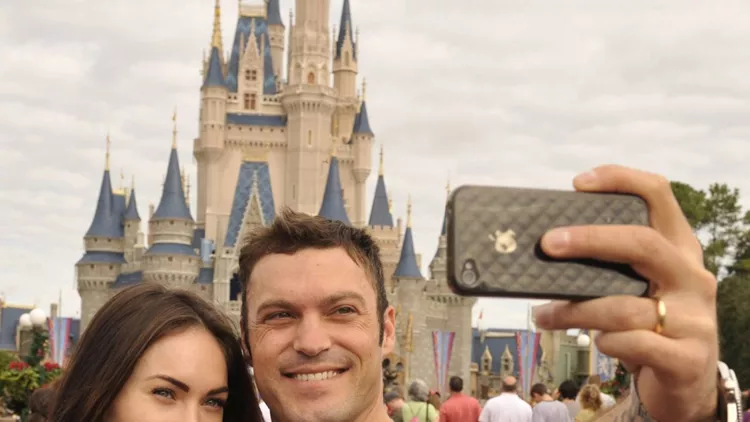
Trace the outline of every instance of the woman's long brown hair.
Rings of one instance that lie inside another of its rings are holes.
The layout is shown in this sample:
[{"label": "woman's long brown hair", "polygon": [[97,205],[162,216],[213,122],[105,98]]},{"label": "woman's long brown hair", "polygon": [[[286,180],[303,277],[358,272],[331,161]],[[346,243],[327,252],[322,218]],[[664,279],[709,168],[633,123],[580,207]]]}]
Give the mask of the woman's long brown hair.
[{"label": "woman's long brown hair", "polygon": [[58,385],[55,404],[50,420],[56,422],[102,422],[117,396],[131,375],[139,359],[150,346],[167,335],[195,326],[203,327],[214,336],[224,353],[227,367],[229,395],[223,418],[224,422],[261,422],[262,418],[249,373],[238,338],[229,319],[212,305],[193,293],[179,290],[171,290],[154,283],[143,283],[123,289],[107,302],[95,315],[81,337]]}]

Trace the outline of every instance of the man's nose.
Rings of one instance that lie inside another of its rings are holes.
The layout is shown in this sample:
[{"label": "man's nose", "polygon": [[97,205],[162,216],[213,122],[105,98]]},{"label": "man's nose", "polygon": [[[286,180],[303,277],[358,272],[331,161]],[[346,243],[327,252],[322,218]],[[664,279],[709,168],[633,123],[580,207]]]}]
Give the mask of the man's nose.
[{"label": "man's nose", "polygon": [[301,324],[298,325],[296,336],[294,343],[294,349],[298,352],[310,356],[315,356],[329,349],[331,345],[331,340],[326,327],[319,317],[314,317],[304,317]]}]

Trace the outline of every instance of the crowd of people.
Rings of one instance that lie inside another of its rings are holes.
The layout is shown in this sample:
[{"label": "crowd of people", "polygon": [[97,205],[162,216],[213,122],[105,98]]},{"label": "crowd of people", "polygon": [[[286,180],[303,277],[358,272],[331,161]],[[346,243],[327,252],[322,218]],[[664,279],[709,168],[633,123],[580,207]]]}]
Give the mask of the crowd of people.
[{"label": "crowd of people", "polygon": [[[367,230],[286,209],[269,226],[256,228],[240,249],[238,275],[242,285],[240,327],[236,327],[220,309],[193,293],[150,283],[132,285],[117,293],[91,318],[48,401],[48,409],[35,405],[31,412],[55,422],[264,422],[264,406],[275,422],[389,422],[389,405],[384,403],[382,363],[396,343],[395,309],[388,303],[379,248]],[[628,263],[651,281],[651,297],[607,297],[574,303],[552,302],[537,309],[536,326],[546,330],[581,328],[602,333],[595,340],[600,351],[625,363],[635,376],[627,399],[598,416],[605,401],[592,383],[576,395],[562,387],[550,394],[543,385],[532,389],[536,402],[533,407],[508,390],[483,405],[464,395],[462,379],[452,379],[450,397],[441,403],[420,381],[410,386],[399,415],[405,422],[456,420],[503,421],[497,409],[510,409],[521,415],[514,421],[541,421],[545,414],[573,415],[573,396],[578,397],[574,418],[580,421],[677,422],[721,420],[723,390],[719,382],[718,337],[716,326],[716,278],[703,267],[702,250],[664,178],[620,166],[604,166],[576,177],[574,184],[579,191],[628,193],[642,197],[649,205],[651,227],[625,226],[560,227],[543,235],[540,247],[553,258],[589,258]],[[515,379],[507,379],[504,389],[515,391]]]},{"label": "crowd of people", "polygon": [[600,391],[601,382],[599,376],[592,376],[581,389],[573,380],[565,380],[555,391],[550,392],[545,384],[539,383],[531,386],[529,400],[524,400],[515,377],[509,376],[503,380],[500,394],[487,400],[483,405],[475,398],[464,393],[464,382],[459,376],[452,376],[449,382],[450,395],[443,401],[439,392],[428,390],[427,384],[421,380],[416,380],[411,383],[405,396],[397,389],[393,389],[384,395],[384,401],[393,422],[591,422],[616,405],[615,397]]}]

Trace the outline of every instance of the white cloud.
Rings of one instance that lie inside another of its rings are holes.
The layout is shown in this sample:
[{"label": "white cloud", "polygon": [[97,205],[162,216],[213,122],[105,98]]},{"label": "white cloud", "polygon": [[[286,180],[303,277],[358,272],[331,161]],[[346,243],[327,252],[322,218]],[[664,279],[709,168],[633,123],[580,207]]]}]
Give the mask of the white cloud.
[{"label": "white cloud", "polygon": [[[740,0],[661,2],[622,0],[595,3],[579,0],[546,1],[352,0],[353,18],[361,30],[360,72],[368,78],[368,107],[377,142],[386,144],[386,177],[397,214],[404,216],[406,196],[413,195],[415,238],[426,267],[438,240],[448,173],[454,186],[460,183],[500,184],[567,189],[574,174],[601,163],[615,162],[649,169],[703,188],[717,180],[741,188],[745,205],[750,205],[750,182],[746,175],[750,116],[750,55],[745,53],[750,36],[750,5]],[[42,7],[32,2],[3,2],[0,11],[0,151],[0,263],[7,276],[0,280],[0,288],[12,302],[55,300],[62,288],[66,313],[78,308],[73,266],[81,251],[81,237],[90,223],[101,178],[104,136],[111,132],[113,180],[117,185],[121,166],[128,182],[135,172],[142,216],[149,201],[158,201],[171,135],[171,112],[178,106],[181,162],[192,167],[191,149],[196,132],[202,51],[209,45],[214,2],[166,0],[158,2],[133,1],[49,0]],[[526,301],[482,300],[478,306],[496,326],[525,326]],[[224,44],[227,49],[233,38],[236,1],[222,0]],[[339,21],[341,0],[331,1],[332,24]],[[292,0],[282,0],[282,16],[287,22]]]}]

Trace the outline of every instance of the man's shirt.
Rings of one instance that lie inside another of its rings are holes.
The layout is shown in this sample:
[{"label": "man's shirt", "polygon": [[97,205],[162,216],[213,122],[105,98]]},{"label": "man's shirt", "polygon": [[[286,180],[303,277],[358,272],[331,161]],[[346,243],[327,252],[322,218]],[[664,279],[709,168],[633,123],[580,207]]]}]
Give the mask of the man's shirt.
[{"label": "man's shirt", "polygon": [[531,406],[516,394],[512,393],[503,393],[487,401],[484,408],[481,413],[479,420],[481,422],[532,422],[532,410]]},{"label": "man's shirt", "polygon": [[459,393],[453,393],[440,407],[439,413],[440,415],[440,422],[478,422],[482,410],[480,404],[475,398]]}]

